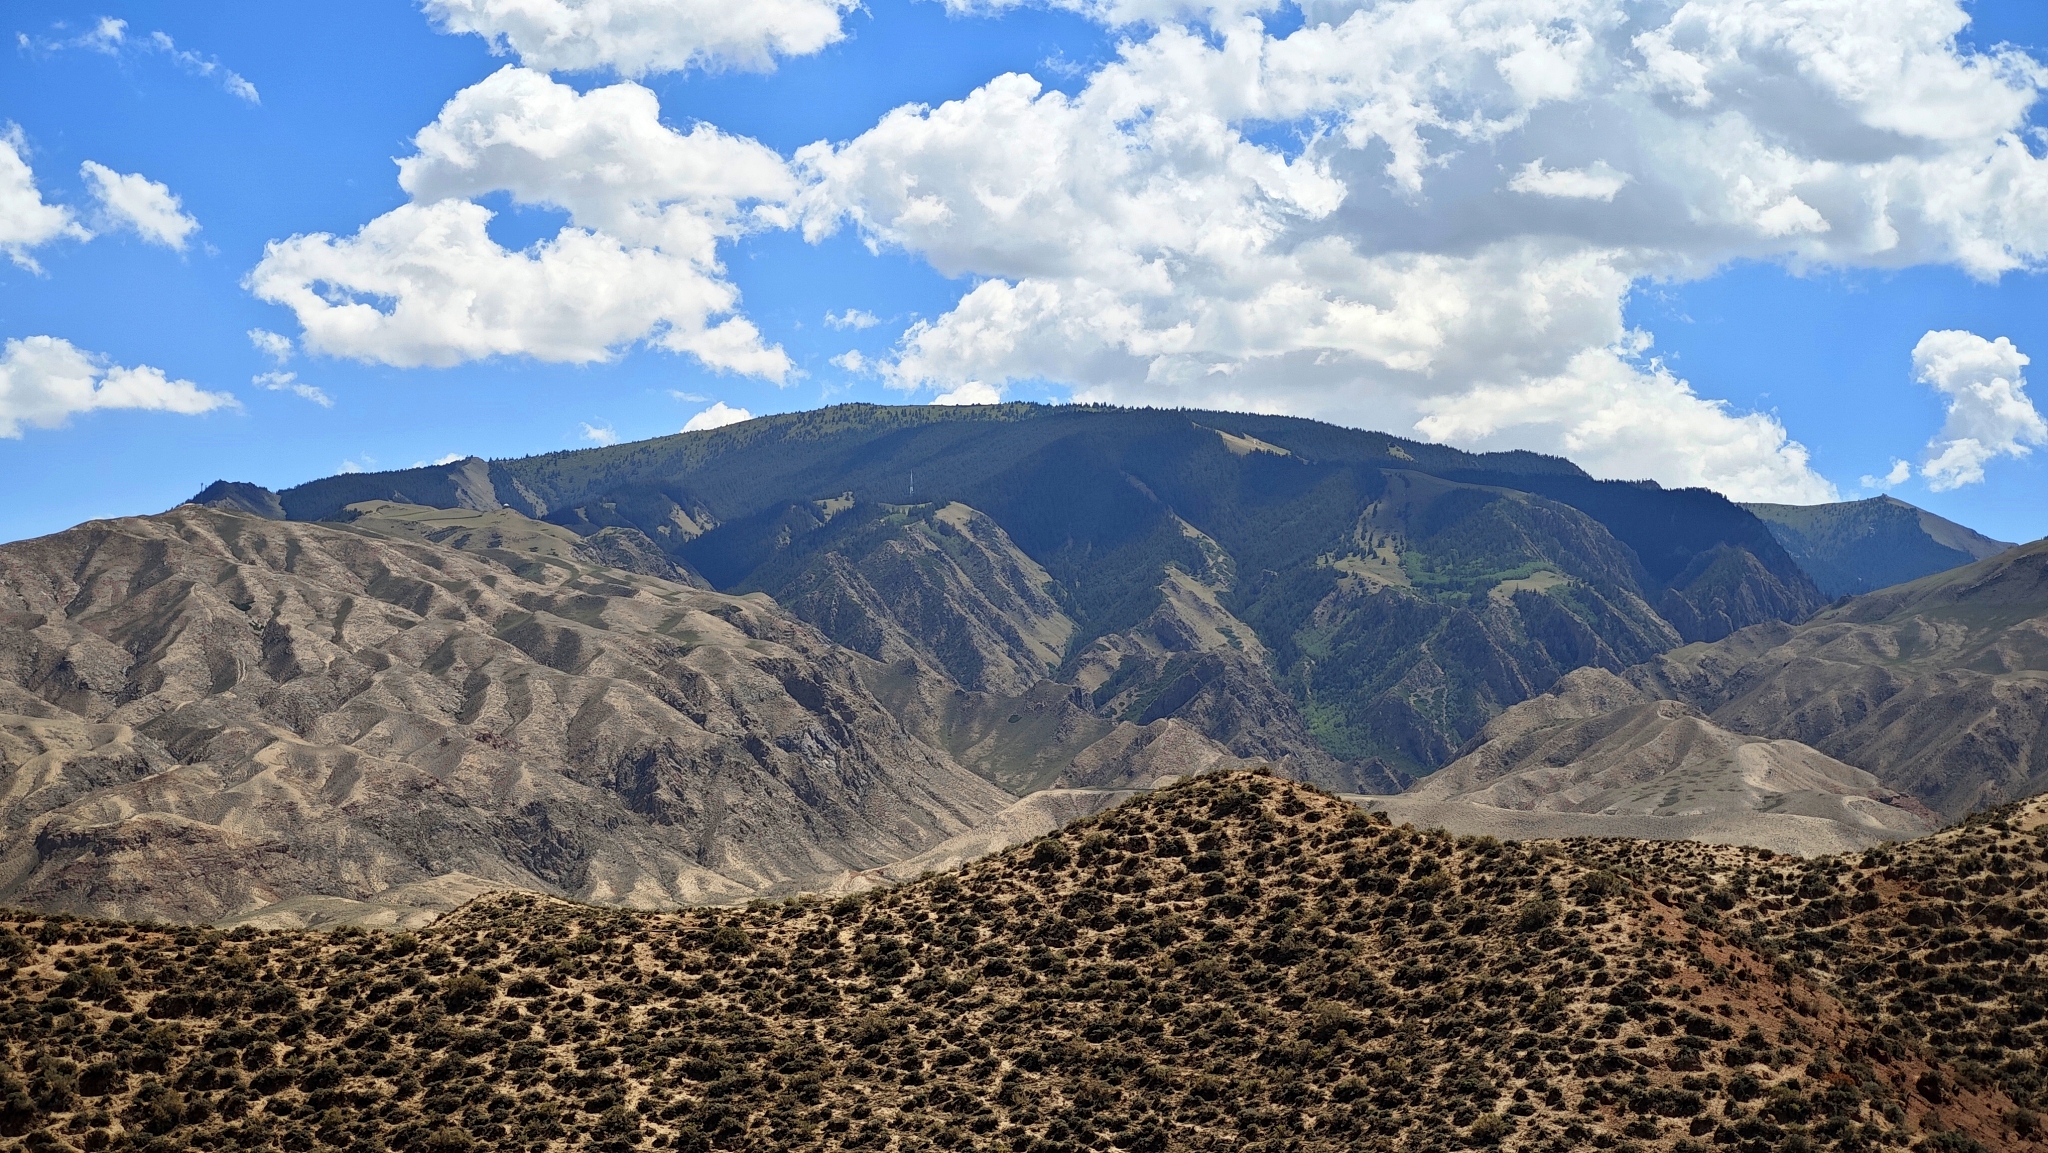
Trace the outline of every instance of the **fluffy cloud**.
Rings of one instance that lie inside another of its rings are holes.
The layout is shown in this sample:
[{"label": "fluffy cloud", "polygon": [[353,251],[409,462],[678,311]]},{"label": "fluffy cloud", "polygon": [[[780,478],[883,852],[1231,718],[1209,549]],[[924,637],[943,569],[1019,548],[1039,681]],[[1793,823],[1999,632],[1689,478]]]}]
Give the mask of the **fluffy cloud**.
[{"label": "fluffy cloud", "polygon": [[[693,355],[712,368],[783,380],[791,362],[737,312],[739,297],[717,255],[720,242],[788,220],[781,207],[796,191],[790,172],[774,151],[701,124],[684,134],[661,124],[656,96],[636,84],[623,84],[583,94],[524,68],[508,67],[454,97],[416,140],[417,153],[399,162],[401,184],[413,201],[364,225],[352,238],[313,233],[271,243],[247,282],[255,296],[293,309],[310,350],[400,366],[449,365],[502,354],[573,363],[605,360],[638,341]],[[486,230],[493,213],[475,200],[495,192],[509,193],[513,203],[559,210],[570,218],[557,235],[518,252],[501,247]]]},{"label": "fluffy cloud", "polygon": [[595,426],[588,423],[580,423],[582,438],[601,446],[606,446],[618,443],[620,437],[616,430],[609,424]]},{"label": "fluffy cloud", "polygon": [[40,266],[29,254],[32,249],[60,238],[83,240],[90,239],[91,234],[78,224],[67,207],[45,203],[35,182],[34,175],[24,156],[26,143],[19,126],[10,123],[0,126],[0,248],[15,264],[32,272],[40,272]]},{"label": "fluffy cloud", "polygon": [[930,403],[934,405],[946,406],[991,405],[1001,403],[1002,397],[1000,389],[977,381],[971,381],[934,398]]},{"label": "fluffy cloud", "polygon": [[[2048,257],[2048,167],[2023,142],[2045,70],[2018,51],[1964,52],[1955,38],[1968,19],[1955,0],[1764,5],[1742,0],[1640,6],[1619,0],[1311,0],[1302,27],[1276,38],[1242,8],[1208,7],[1206,30],[1169,23],[1192,5],[1066,3],[1110,22],[1159,21],[1070,97],[1013,74],[939,107],[900,107],[858,138],[797,153],[807,187],[795,205],[812,240],[844,227],[977,282],[946,315],[910,327],[882,371],[898,386],[948,392],[972,381],[1062,380],[1083,400],[1242,407],[1413,429],[1461,443],[1565,450],[1599,473],[1713,486],[1745,499],[1816,500],[1834,495],[1777,419],[1708,401],[1645,355],[1645,337],[1626,331],[1622,304],[1638,281],[1706,276],[1734,259],[1886,267],[1943,262],[1987,279]],[[1295,129],[1296,146],[1271,145],[1274,124]]]},{"label": "fluffy cloud", "polygon": [[1600,161],[1581,169],[1547,170],[1540,157],[1526,164],[1507,184],[1515,192],[1561,198],[1583,199],[1610,202],[1632,178]]},{"label": "fluffy cloud", "polygon": [[544,70],[612,70],[627,77],[724,65],[761,70],[772,68],[776,58],[812,54],[844,37],[840,14],[859,5],[855,0],[644,0],[424,0],[425,11],[447,32],[477,34],[489,41],[495,53],[515,53],[525,65]]},{"label": "fluffy cloud", "polygon": [[24,426],[60,428],[73,414],[106,409],[143,409],[196,415],[237,404],[229,394],[202,391],[190,381],[168,379],[164,372],[150,366],[121,367],[49,335],[7,340],[0,350],[0,437],[20,438]]},{"label": "fluffy cloud", "polygon": [[[1428,413],[1415,426],[1430,438],[1484,448],[1535,446],[1565,455],[1611,477],[1654,478],[1670,485],[1711,487],[1757,500],[1799,504],[1828,502],[1839,498],[1834,486],[1810,471],[1808,449],[1789,438],[1781,422],[1766,413],[1733,413],[1725,403],[1704,399],[1660,364],[1641,365],[1628,355],[1632,347],[1579,353],[1557,376],[1502,386],[1482,386],[1454,396],[1423,402]],[[1673,457],[1672,446],[1685,445],[1685,452]]]},{"label": "fluffy cloud", "polygon": [[[1029,6],[1044,7],[1073,12],[1113,26],[1190,21],[1231,21],[1255,14],[1273,12],[1282,6],[1277,0],[942,0],[947,10],[959,15],[994,15],[1005,10]],[[1307,12],[1315,7],[1312,0],[1300,6]]]},{"label": "fluffy cloud", "polygon": [[183,211],[181,202],[164,184],[152,181],[139,174],[120,174],[101,164],[88,160],[81,166],[81,174],[106,217],[114,226],[130,228],[148,242],[183,251],[190,234],[199,228],[198,221]]},{"label": "fluffy cloud", "polygon": [[753,415],[747,409],[731,407],[720,400],[690,418],[681,431],[686,433],[714,429],[753,419]]},{"label": "fluffy cloud", "polygon": [[2030,360],[2005,337],[1990,341],[1963,330],[1928,331],[1912,351],[1916,378],[1945,395],[1949,410],[1942,430],[1928,445],[1928,457],[1920,472],[1937,492],[1984,481],[1984,465],[1998,456],[2026,457],[2033,446],[2048,442],[2048,424],[2025,394],[2024,367]]},{"label": "fluffy cloud", "polygon": [[1875,491],[1887,491],[1905,483],[1912,476],[1912,465],[1906,460],[1894,458],[1888,471],[1882,475],[1863,475],[1859,482],[1864,489]]}]

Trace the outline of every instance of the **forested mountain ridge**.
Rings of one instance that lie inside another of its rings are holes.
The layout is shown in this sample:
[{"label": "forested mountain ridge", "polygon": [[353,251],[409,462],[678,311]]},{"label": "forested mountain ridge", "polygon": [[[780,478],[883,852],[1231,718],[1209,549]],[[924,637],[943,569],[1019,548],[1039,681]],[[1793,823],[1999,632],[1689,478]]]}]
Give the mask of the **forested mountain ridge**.
[{"label": "forested mountain ridge", "polygon": [[[220,485],[198,498],[292,519],[347,519],[365,501],[515,511],[591,537],[631,540],[724,592],[766,591],[833,638],[931,686],[895,686],[898,699],[931,703],[960,688],[1004,718],[1044,680],[1072,688],[1066,730],[1177,719],[1241,756],[1291,760],[1299,774],[1335,787],[1388,791],[1447,761],[1495,714],[1587,664],[1620,670],[1685,641],[1716,639],[1761,620],[1801,620],[1824,599],[1758,519],[1712,492],[1593,480],[1567,461],[1528,453],[1476,454],[1288,417],[1015,404],[977,408],[842,406],[632,444],[513,460],[330,478],[273,494]],[[985,741],[984,775],[1020,759]],[[1014,770],[1041,781],[1058,766]]]}]

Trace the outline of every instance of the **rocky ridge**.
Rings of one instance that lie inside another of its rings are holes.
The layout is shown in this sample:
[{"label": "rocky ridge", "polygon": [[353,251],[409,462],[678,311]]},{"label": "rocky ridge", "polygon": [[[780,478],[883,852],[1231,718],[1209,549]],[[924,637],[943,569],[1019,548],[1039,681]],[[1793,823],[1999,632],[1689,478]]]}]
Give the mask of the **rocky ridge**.
[{"label": "rocky ridge", "polygon": [[1829,598],[1861,594],[1907,582],[1989,558],[2017,545],[1991,538],[1886,494],[1865,500],[1813,506],[1747,504],[1743,506],[1765,522],[1777,540]]},{"label": "rocky ridge", "polygon": [[2048,567],[2048,541],[2041,541],[1973,564],[1831,606],[1800,625],[1760,624],[1713,645],[1683,646],[1624,674],[1648,695],[1687,702],[1733,732],[1798,741],[1871,774],[1883,785],[1915,797],[1949,820],[2048,790]]},{"label": "rocky ridge", "polygon": [[911,736],[863,686],[856,659],[763,597],[734,597],[592,563],[573,546],[462,549],[418,539],[372,515],[353,525],[305,525],[190,506],[158,517],[103,522],[0,549],[0,764],[8,781],[0,817],[0,897],[74,913],[221,922],[251,917],[409,916],[383,896],[411,886],[412,899],[445,909],[489,886],[648,908],[821,887],[923,851],[1000,813],[1013,799]]},{"label": "rocky ridge", "polygon": [[1568,675],[1551,692],[1509,709],[1484,730],[1469,753],[1397,797],[1365,799],[1366,807],[1426,826],[1509,837],[1631,836],[1759,846],[1811,855],[1846,851],[1932,833],[1943,821],[1916,800],[1880,785],[1874,777],[1795,741],[1749,736],[1726,730],[1695,708],[1680,701],[1657,699],[1604,669],[1583,669]]}]

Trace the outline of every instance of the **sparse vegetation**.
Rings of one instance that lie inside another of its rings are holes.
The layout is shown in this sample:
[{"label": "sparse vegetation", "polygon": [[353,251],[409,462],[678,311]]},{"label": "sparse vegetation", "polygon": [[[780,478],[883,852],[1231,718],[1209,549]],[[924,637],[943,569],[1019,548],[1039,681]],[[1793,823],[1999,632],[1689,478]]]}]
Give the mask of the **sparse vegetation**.
[{"label": "sparse vegetation", "polygon": [[1852,858],[1801,860],[1741,849],[1620,841],[1522,845],[1394,827],[1303,785],[1242,773],[1194,779],[1000,856],[893,890],[661,915],[601,909],[520,894],[485,898],[417,934],[262,932],[111,923],[21,912],[0,915],[0,1136],[22,1150],[864,1150],[1163,1150],[1996,1149],[2036,1140],[2048,1087],[2039,1058],[2048,1023],[2035,950],[2048,933],[2039,890],[2048,849],[2040,808],[2002,812],[1922,842]]}]

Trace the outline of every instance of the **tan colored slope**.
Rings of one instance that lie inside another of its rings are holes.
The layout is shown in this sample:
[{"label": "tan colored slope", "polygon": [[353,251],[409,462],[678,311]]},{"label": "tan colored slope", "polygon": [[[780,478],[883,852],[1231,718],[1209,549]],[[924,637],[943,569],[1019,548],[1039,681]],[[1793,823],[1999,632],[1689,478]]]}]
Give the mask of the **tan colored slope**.
[{"label": "tan colored slope", "polygon": [[964,870],[862,897],[639,915],[514,894],[485,898],[418,934],[203,933],[20,916],[0,918],[12,1036],[0,1055],[9,1123],[27,1149],[637,1149],[977,1150],[1119,1148],[1127,1153],[1505,1151],[2039,1150],[2042,1073],[2038,912],[2048,839],[2006,833],[1813,863],[1729,848],[1613,841],[1516,846],[1388,827],[1299,786],[1238,773],[1183,783]]},{"label": "tan colored slope", "polygon": [[1611,673],[1591,668],[1571,674],[1553,692],[1510,709],[1484,731],[1476,748],[1397,798],[1373,800],[1370,806],[1400,818],[1460,831],[1517,837],[1607,835],[1746,844],[1804,854],[1845,850],[1930,832],[1940,823],[1923,807],[1880,785],[1872,776],[1796,742],[1747,736],[1721,728],[1689,704],[1650,698]]},{"label": "tan colored slope", "polygon": [[2043,540],[1955,570],[1843,602],[1799,626],[1759,625],[1714,644],[1686,646],[1630,671],[1627,678],[1653,695],[1685,700],[1733,731],[1799,741],[1872,774],[1890,788],[1911,794],[1948,818],[2048,790],[2048,542]]},{"label": "tan colored slope", "polygon": [[604,527],[583,536],[566,528],[531,519],[513,509],[440,508],[387,501],[367,501],[348,506],[341,517],[354,531],[400,540],[418,539],[447,548],[484,555],[528,577],[544,570],[539,567],[552,563],[560,567],[592,569],[612,568],[672,580],[697,587],[709,587],[698,575],[666,556],[652,540],[635,528]]},{"label": "tan colored slope", "polygon": [[916,854],[999,813],[1012,798],[909,736],[854,676],[853,658],[762,596],[728,597],[645,576],[554,561],[513,570],[491,556],[335,527],[278,522],[190,506],[156,517],[100,522],[0,550],[0,901],[97,914],[198,921],[242,919],[303,897],[369,901],[393,890],[455,878],[645,908],[802,888]]}]

